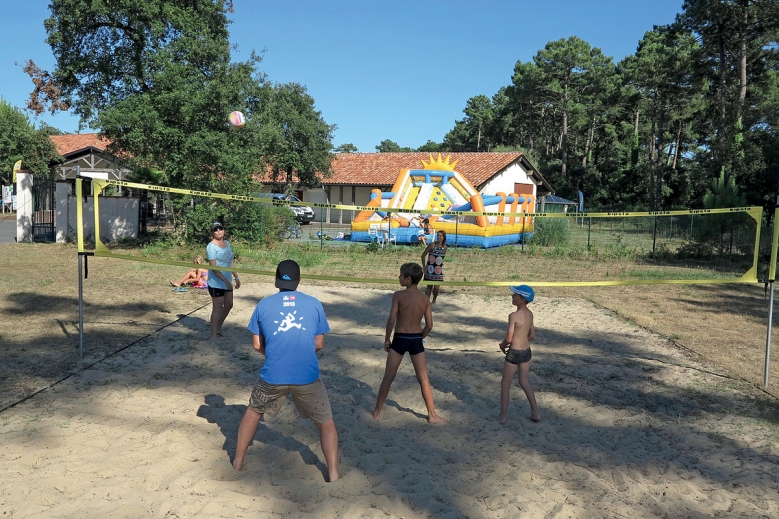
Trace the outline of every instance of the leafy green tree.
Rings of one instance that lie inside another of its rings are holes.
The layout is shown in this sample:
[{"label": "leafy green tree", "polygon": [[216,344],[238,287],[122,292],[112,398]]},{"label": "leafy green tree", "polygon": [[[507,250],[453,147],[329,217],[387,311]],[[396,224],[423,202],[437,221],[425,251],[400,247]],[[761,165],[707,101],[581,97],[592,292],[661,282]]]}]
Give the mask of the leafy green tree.
[{"label": "leafy green tree", "polygon": [[[283,182],[297,181],[305,186],[318,184],[317,175],[328,175],[332,129],[313,108],[313,100],[299,84],[270,86],[256,68],[261,58],[253,53],[246,62],[231,62],[227,12],[233,8],[228,0],[150,0],[143,2],[93,2],[89,0],[53,0],[50,5],[52,15],[45,23],[57,67],[50,76],[61,89],[61,99],[90,126],[97,128],[112,142],[110,151],[129,159],[131,167],[152,167],[163,170],[171,185],[210,190],[249,193],[256,190],[255,177],[267,164],[276,178],[283,173]],[[235,109],[244,112],[248,122],[242,129],[232,128],[226,124],[227,115]]]},{"label": "leafy green tree", "polygon": [[346,143],[340,145],[334,149],[334,153],[355,153],[359,151],[358,149],[354,144],[350,143]]},{"label": "leafy green tree", "polygon": [[51,17],[43,22],[48,35],[47,39],[56,59],[56,68],[51,77],[62,88],[63,100],[86,122],[92,122],[99,112],[131,96],[159,88],[158,74],[173,64],[201,69],[204,81],[215,64],[229,59],[228,22],[226,15],[230,4],[221,0],[194,0],[183,2],[168,0],[152,0],[141,2],[94,2],[90,0],[51,0],[50,5]]},{"label": "leafy green tree", "polygon": [[[751,114],[757,108],[766,74],[772,67],[764,67],[776,56],[779,30],[779,4],[773,0],[686,0],[683,5],[683,12],[677,16],[677,24],[693,32],[701,41],[701,50],[697,62],[697,71],[711,82],[712,95],[707,120],[708,128],[702,128],[713,159],[712,166],[714,176],[723,164],[737,173],[746,166],[742,146],[745,132],[752,128],[751,123],[758,118]],[[757,88],[749,88],[753,84],[757,84]]]},{"label": "leafy green tree", "polygon": [[587,86],[586,73],[592,65],[591,47],[587,42],[575,36],[547,43],[544,49],[539,51],[534,58],[534,62],[541,70],[546,80],[546,89],[556,100],[559,104],[562,119],[561,124],[560,144],[561,158],[561,177],[565,178],[567,174],[568,157],[569,118],[574,103],[578,102],[582,91]]},{"label": "leafy green tree", "polygon": [[421,152],[428,152],[432,153],[436,152],[445,151],[443,148],[441,143],[437,143],[433,141],[428,140],[425,144],[419,147],[416,151]]},{"label": "leafy green tree", "polygon": [[273,181],[286,183],[287,191],[295,184],[311,188],[320,186],[322,176],[327,177],[331,176],[330,165],[334,156],[330,153],[332,136],[335,126],[329,125],[324,121],[319,111],[315,110],[313,98],[307,94],[305,87],[295,83],[277,85],[270,91],[272,95],[264,105],[261,135],[266,144],[263,158],[270,169]]},{"label": "leafy green tree", "polygon": [[495,111],[491,100],[487,96],[479,95],[469,99],[464,110],[465,118],[455,123],[455,128],[444,137],[444,146],[450,151],[489,151],[491,147],[490,133],[492,133]]},{"label": "leafy green tree", "polygon": [[400,152],[409,152],[414,151],[410,148],[406,147],[402,147],[395,142],[389,139],[384,139],[380,144],[375,147],[376,151],[381,153]]},{"label": "leafy green tree", "polygon": [[455,122],[454,128],[448,132],[444,137],[442,145],[442,151],[459,152],[464,152],[475,151],[475,145],[472,141],[471,137],[471,133],[464,121],[460,120]]},{"label": "leafy green tree", "polygon": [[[727,175],[723,165],[718,179],[712,181],[712,188],[707,191],[703,198],[703,207],[709,209],[735,207],[742,207],[746,205],[746,196],[740,194],[733,175]],[[720,251],[728,250],[732,253],[733,245],[733,230],[750,218],[743,214],[733,215],[725,214],[715,216],[707,220],[707,223],[696,232],[697,240],[704,242],[710,240],[714,236],[718,238]],[[731,240],[727,244],[724,238],[729,231]]]},{"label": "leafy green tree", "polygon": [[47,178],[50,173],[50,164],[62,160],[49,138],[49,133],[55,129],[47,126],[36,130],[28,118],[22,111],[0,98],[0,183],[7,185],[11,183],[12,179],[13,166],[18,160],[22,160],[22,168],[32,172],[35,178]]},{"label": "leafy green tree", "polygon": [[489,152],[489,142],[483,142],[490,127],[493,121],[494,115],[494,111],[491,100],[487,96],[479,95],[469,99],[464,110],[466,116],[465,121],[466,125],[471,128],[473,133],[475,133],[476,143],[476,152],[481,151],[486,148]]},{"label": "leafy green tree", "polygon": [[724,166],[721,170],[719,178],[712,182],[712,188],[708,190],[703,199],[703,207],[708,209],[736,207],[742,207],[746,205],[746,200],[743,194],[740,194],[733,176],[726,176]]},{"label": "leafy green tree", "polygon": [[[691,122],[699,108],[707,87],[694,74],[694,55],[697,51],[698,45],[692,34],[687,31],[678,31],[668,27],[656,27],[653,31],[646,32],[639,44],[636,54],[627,58],[620,64],[626,84],[634,88],[649,114],[650,128],[648,142],[649,179],[651,207],[658,209],[664,206],[664,200],[668,193],[663,181],[668,167],[676,168],[683,128]],[[673,161],[663,156],[666,151],[674,149]],[[678,128],[674,133],[666,131],[669,126]]]},{"label": "leafy green tree", "polygon": [[508,87],[506,94],[508,99],[504,109],[499,109],[499,113],[504,113],[514,120],[507,131],[515,134],[514,143],[524,145],[531,154],[536,150],[538,137],[539,134],[543,135],[545,129],[543,123],[548,107],[545,81],[542,71],[536,63],[532,62],[523,63],[519,60],[515,66],[512,78],[512,85]]}]

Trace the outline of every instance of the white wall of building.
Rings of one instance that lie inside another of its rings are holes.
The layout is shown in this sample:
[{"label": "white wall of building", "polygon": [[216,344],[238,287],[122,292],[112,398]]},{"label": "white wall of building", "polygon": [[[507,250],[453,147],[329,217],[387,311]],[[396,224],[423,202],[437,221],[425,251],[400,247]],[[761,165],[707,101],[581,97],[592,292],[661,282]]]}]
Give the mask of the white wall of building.
[{"label": "white wall of building", "polygon": [[17,229],[17,242],[31,242],[33,239],[33,198],[32,194],[33,182],[33,174],[29,172],[24,172],[20,171],[16,174],[17,178],[17,213],[16,217]]},{"label": "white wall of building", "polygon": [[[139,222],[139,199],[130,197],[101,196],[99,200],[100,216],[99,224],[100,228],[100,240],[106,243],[126,238],[134,238],[138,236]],[[58,181],[55,219],[56,237],[57,242],[61,243],[75,238],[77,225],[76,220],[77,199],[75,195],[68,194],[70,190],[67,183]],[[85,196],[83,207],[83,216],[84,234],[88,237],[94,237],[94,196]]]},{"label": "white wall of building", "polygon": [[487,183],[480,191],[480,193],[492,195],[499,192],[503,192],[507,194],[514,192],[515,183],[527,184],[533,186],[533,193],[535,198],[536,189],[536,185],[527,171],[518,163],[514,163],[508,167],[505,171],[498,175]]},{"label": "white wall of building", "polygon": [[[331,186],[326,186],[325,189],[316,189],[306,191],[304,201],[309,201],[313,203],[318,203],[338,205],[351,205],[364,206],[370,201],[370,194],[373,187],[341,185],[333,185]],[[326,209],[324,220],[327,223],[350,224],[357,212],[352,210],[332,209]],[[314,208],[316,216],[315,221],[320,222],[322,213],[320,208]]]}]

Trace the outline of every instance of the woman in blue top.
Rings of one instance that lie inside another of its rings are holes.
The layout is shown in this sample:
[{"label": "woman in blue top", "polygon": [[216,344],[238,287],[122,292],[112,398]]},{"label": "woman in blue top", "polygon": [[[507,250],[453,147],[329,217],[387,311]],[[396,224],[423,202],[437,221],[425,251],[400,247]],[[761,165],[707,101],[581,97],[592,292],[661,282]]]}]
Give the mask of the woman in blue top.
[{"label": "woman in blue top", "polygon": [[[238,277],[230,272],[211,269],[208,279],[208,291],[212,298],[212,311],[210,321],[210,340],[214,341],[223,336],[222,326],[233,305],[233,277],[235,281],[235,289],[240,288],[240,281]],[[234,257],[229,242],[225,240],[225,230],[220,222],[214,222],[211,227],[211,242],[207,245],[206,252],[207,260],[212,267],[221,267],[234,268]]]}]

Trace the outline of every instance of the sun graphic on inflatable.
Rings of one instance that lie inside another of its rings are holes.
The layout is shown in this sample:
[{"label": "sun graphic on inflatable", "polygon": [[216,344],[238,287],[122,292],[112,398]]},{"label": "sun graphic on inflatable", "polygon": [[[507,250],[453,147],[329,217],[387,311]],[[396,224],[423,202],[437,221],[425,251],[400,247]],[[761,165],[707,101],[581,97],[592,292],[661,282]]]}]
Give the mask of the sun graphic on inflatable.
[{"label": "sun graphic on inflatable", "polygon": [[450,157],[448,154],[445,160],[442,160],[440,152],[436,160],[433,159],[432,155],[429,155],[429,162],[421,161],[423,166],[423,170],[448,171],[454,172],[458,161],[450,162]]}]

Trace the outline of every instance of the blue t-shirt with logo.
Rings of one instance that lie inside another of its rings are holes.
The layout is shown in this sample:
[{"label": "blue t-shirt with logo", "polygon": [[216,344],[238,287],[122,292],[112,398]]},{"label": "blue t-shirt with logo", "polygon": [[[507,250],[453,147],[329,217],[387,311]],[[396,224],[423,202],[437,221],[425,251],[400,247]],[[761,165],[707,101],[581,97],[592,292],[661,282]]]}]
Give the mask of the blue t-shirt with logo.
[{"label": "blue t-shirt with logo", "polygon": [[248,328],[253,334],[264,336],[266,360],[259,373],[260,377],[267,383],[279,385],[301,385],[311,383],[319,379],[320,373],[316,355],[314,337],[328,332],[330,328],[321,302],[315,298],[297,291],[282,291],[259,301],[249,321]]}]

